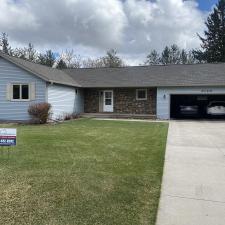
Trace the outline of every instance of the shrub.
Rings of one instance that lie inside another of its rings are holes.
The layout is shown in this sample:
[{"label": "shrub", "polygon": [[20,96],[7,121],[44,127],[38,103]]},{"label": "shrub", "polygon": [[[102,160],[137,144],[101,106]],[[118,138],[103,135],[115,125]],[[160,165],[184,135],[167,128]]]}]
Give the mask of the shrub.
[{"label": "shrub", "polygon": [[72,114],[72,119],[77,119],[81,116],[79,114],[75,113]]},{"label": "shrub", "polygon": [[29,106],[28,112],[31,116],[33,120],[34,123],[43,124],[47,123],[47,121],[50,117],[51,113],[50,114],[51,105],[48,103],[36,103],[38,104],[33,104]]},{"label": "shrub", "polygon": [[71,120],[72,118],[72,114],[65,114],[64,116],[64,120]]},{"label": "shrub", "polygon": [[79,118],[79,115],[75,113],[71,113],[73,114],[65,114],[64,116],[64,120],[70,120]]}]

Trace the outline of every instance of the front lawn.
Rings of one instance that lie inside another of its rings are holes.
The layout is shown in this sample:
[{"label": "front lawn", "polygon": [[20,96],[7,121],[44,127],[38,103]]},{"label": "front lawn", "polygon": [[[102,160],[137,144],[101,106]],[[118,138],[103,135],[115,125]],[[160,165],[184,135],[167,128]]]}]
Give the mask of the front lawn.
[{"label": "front lawn", "polygon": [[154,225],[155,221],[159,197],[168,124],[164,123],[102,121],[83,119],[58,125],[32,126],[18,126],[18,147],[10,149],[9,156],[6,148],[0,150],[0,224],[9,225],[15,224],[20,225],[94,225],[140,225],[144,224]]}]

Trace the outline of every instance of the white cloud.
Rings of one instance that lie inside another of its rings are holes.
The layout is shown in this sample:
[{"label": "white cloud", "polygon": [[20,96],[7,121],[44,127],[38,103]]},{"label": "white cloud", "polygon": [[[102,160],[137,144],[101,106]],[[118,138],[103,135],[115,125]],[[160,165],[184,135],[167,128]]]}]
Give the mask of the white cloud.
[{"label": "white cloud", "polygon": [[16,5],[14,1],[6,0],[0,0],[0,29],[3,31],[13,31],[14,29],[18,31],[18,32],[27,29],[35,29],[37,26],[34,15],[30,12],[29,11],[29,5],[17,3]]},{"label": "white cloud", "polygon": [[196,32],[202,32],[204,25],[204,17],[203,13],[198,10],[196,2],[191,1],[173,0],[160,0],[150,3],[148,1],[142,0],[138,1],[134,0],[128,0],[124,5],[125,11],[129,22],[129,26],[126,31],[128,40],[136,40],[131,43],[129,48],[133,49],[133,51],[142,53],[146,48],[151,49],[156,48],[154,49],[160,50],[166,45],[170,45],[174,43],[178,44],[180,47],[189,48],[197,47],[199,45],[199,41]]},{"label": "white cloud", "polygon": [[73,47],[78,50],[81,50],[80,54],[86,55],[91,54],[97,55],[111,48],[116,48],[122,55],[127,57],[130,62],[133,57],[135,62],[144,55],[151,49],[161,50],[166,45],[177,44],[181,47],[188,48],[194,48],[199,46],[199,40],[196,34],[203,32],[205,15],[198,9],[197,4],[194,0],[157,0],[153,1],[141,0],[42,0],[35,1],[31,0],[0,0],[0,31],[8,33],[13,41],[19,43],[24,44],[30,42],[34,43],[39,49],[48,48],[60,49],[68,47]]}]

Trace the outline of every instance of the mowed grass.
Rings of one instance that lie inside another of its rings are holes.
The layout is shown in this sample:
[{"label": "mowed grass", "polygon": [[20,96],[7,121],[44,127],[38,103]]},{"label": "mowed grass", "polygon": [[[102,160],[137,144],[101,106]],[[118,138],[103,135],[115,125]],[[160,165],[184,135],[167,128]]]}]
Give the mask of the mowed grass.
[{"label": "mowed grass", "polygon": [[37,225],[93,225],[97,224],[108,225],[140,225],[144,224],[153,225],[155,222],[159,198],[168,125],[163,123],[126,122],[112,121],[101,121],[86,119],[82,119],[57,125],[47,125],[41,126],[21,125],[17,126],[18,132],[18,146],[10,149],[9,156],[6,148],[0,148],[0,224]]}]

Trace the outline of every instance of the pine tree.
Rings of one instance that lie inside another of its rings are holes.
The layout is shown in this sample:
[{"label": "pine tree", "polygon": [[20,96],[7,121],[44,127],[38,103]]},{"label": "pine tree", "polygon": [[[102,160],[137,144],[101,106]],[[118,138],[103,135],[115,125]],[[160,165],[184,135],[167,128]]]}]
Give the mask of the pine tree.
[{"label": "pine tree", "polygon": [[0,42],[0,44],[2,47],[2,52],[6,54],[9,54],[11,50],[11,49],[9,45],[8,36],[7,34],[3,32],[2,35]]},{"label": "pine tree", "polygon": [[174,43],[171,47],[170,53],[171,55],[171,64],[180,64],[180,55],[181,55],[179,47],[175,44]]},{"label": "pine tree", "polygon": [[67,65],[63,59],[59,59],[61,60],[59,61],[57,67],[55,68],[60,69],[66,69],[67,67]]},{"label": "pine tree", "polygon": [[56,59],[54,54],[51,50],[47,50],[45,54],[40,54],[38,57],[38,63],[43,64],[41,65],[45,65],[51,67],[54,65]]},{"label": "pine tree", "polygon": [[205,36],[206,37],[202,37],[199,35],[200,40],[203,41],[201,45],[202,49],[194,51],[194,54],[196,58],[200,61],[215,62],[225,62],[225,0],[219,0],[219,1],[213,11],[209,16],[205,24],[206,24],[208,30],[204,32]]},{"label": "pine tree", "polygon": [[164,65],[171,64],[171,51],[169,47],[167,46],[166,46],[163,51],[161,55],[162,55],[161,58],[161,63]]},{"label": "pine tree", "polygon": [[180,60],[181,64],[187,64],[188,62],[188,56],[187,52],[183,49],[181,52],[180,56]]},{"label": "pine tree", "polygon": [[195,59],[192,49],[191,51],[188,51],[184,49],[179,48],[176,44],[174,44],[169,47],[167,45],[161,53],[161,58],[159,55],[156,50],[151,51],[149,55],[147,55],[147,60],[145,61],[145,65],[160,65],[179,64],[193,64],[198,63],[200,62]]},{"label": "pine tree", "polygon": [[152,50],[148,56],[147,54],[147,59],[145,63],[145,65],[156,65],[160,64],[160,57],[157,51],[156,50]]}]

